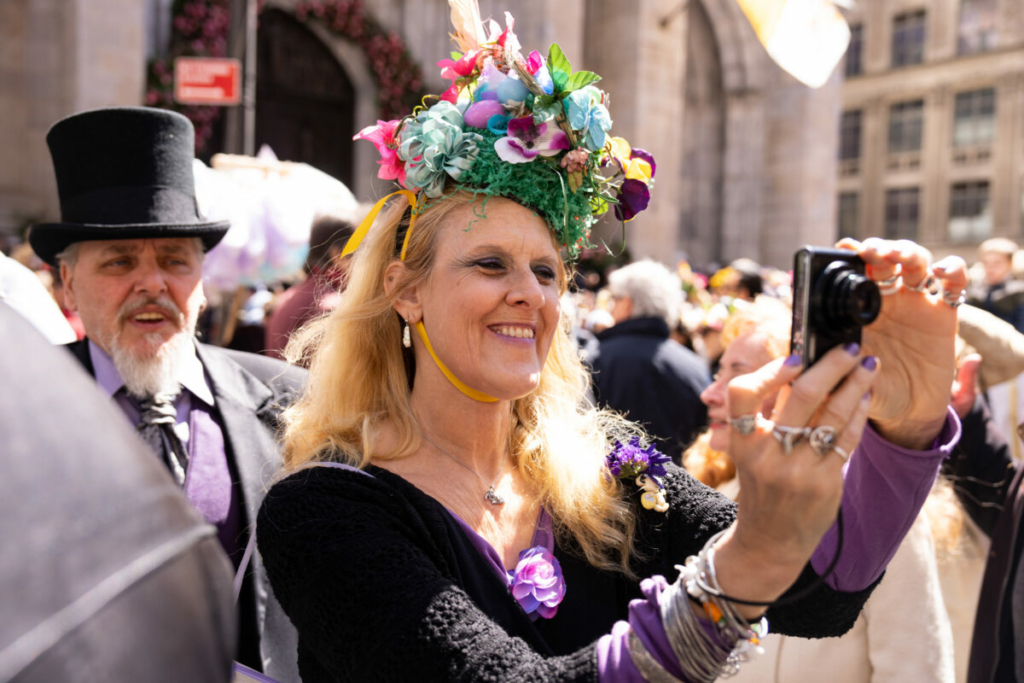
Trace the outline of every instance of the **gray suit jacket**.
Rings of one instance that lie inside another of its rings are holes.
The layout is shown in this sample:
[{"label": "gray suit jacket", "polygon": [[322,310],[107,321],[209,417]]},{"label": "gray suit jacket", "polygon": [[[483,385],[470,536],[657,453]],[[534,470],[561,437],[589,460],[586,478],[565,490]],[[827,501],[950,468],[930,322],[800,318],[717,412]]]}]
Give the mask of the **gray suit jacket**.
[{"label": "gray suit jacket", "polygon": [[[246,527],[252,527],[266,491],[283,464],[276,440],[281,412],[296,396],[303,386],[307,374],[305,370],[271,358],[197,343],[197,354],[210,380],[217,412],[222,422],[229,459],[234,463],[241,481]],[[254,601],[256,624],[264,673],[283,683],[298,682],[297,651],[297,633],[273,594],[260,557],[256,553],[250,562],[248,572],[252,580],[245,583],[249,593],[239,599]],[[93,374],[87,341],[81,341],[67,346],[89,373]]]}]

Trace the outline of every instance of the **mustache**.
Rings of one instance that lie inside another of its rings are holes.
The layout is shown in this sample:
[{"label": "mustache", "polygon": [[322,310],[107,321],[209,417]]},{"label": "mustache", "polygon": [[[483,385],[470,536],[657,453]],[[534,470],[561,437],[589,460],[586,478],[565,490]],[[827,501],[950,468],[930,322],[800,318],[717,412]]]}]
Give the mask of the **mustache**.
[{"label": "mustache", "polygon": [[168,319],[176,323],[179,328],[184,326],[184,317],[179,307],[168,297],[162,296],[150,297],[128,301],[121,305],[118,311],[117,316],[119,322],[125,322],[132,317],[143,308],[154,306],[161,309]]}]

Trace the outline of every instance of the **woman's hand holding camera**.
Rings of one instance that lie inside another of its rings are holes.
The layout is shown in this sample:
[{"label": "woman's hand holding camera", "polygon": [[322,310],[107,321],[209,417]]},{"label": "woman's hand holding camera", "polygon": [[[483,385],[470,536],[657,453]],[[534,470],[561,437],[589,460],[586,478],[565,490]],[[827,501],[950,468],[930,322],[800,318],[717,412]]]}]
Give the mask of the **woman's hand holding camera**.
[{"label": "woman's hand holding camera", "polygon": [[948,257],[929,267],[929,253],[921,246],[907,240],[895,241],[870,238],[861,243],[851,239],[844,239],[836,246],[854,251],[867,263],[867,275],[878,283],[883,294],[881,311],[876,321],[863,329],[864,352],[880,357],[880,373],[872,397],[869,416],[878,432],[891,443],[914,449],[927,449],[942,429],[949,400],[949,390],[955,375],[955,335],[957,327],[956,309],[967,283],[966,263],[958,257]]},{"label": "woman's hand holding camera", "polygon": [[[877,361],[853,345],[833,349],[802,375],[799,360],[779,359],[750,374],[739,376],[728,384],[728,402],[733,426],[728,453],[736,464],[740,485],[737,522],[717,547],[719,581],[725,593],[747,600],[770,601],[778,597],[795,581],[837,515],[842,495],[842,468],[849,453],[858,445],[868,416],[869,396],[878,374]],[[778,398],[771,414],[751,420],[776,393]],[[745,616],[757,616],[760,608],[744,608]]]}]

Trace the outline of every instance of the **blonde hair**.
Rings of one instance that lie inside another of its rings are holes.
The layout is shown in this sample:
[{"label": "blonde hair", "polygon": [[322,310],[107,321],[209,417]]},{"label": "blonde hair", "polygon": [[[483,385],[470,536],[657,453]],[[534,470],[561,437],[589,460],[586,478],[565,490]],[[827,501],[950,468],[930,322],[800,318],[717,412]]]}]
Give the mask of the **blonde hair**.
[{"label": "blonde hair", "polygon": [[[403,352],[401,321],[393,306],[404,289],[425,283],[431,274],[438,238],[447,218],[462,207],[471,207],[474,219],[483,215],[487,203],[460,191],[423,209],[409,238],[405,273],[388,294],[384,285],[385,269],[397,259],[395,248],[408,226],[405,200],[387,206],[354,256],[348,287],[339,307],[322,321],[299,332],[286,349],[289,360],[309,360],[309,383],[301,399],[285,412],[284,451],[287,473],[309,462],[336,461],[364,468],[371,462],[407,457],[420,446],[421,433],[409,401],[415,370],[411,352]],[[621,497],[619,481],[605,476],[604,459],[614,439],[626,439],[640,430],[614,413],[581,407],[589,378],[570,341],[565,323],[555,334],[535,391],[512,402],[511,455],[554,521],[554,532],[561,542],[573,541],[590,564],[632,575],[629,566],[635,524],[630,505]],[[397,444],[389,453],[375,450],[375,438],[384,422],[398,435]],[[563,292],[569,277],[562,266],[557,277]]]}]

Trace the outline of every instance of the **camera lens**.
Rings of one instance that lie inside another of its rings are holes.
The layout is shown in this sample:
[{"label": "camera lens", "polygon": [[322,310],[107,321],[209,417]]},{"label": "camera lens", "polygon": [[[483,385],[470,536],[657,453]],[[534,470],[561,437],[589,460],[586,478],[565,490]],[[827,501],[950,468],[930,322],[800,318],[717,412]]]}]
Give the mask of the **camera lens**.
[{"label": "camera lens", "polygon": [[854,270],[848,263],[837,261],[828,265],[823,272],[819,281],[821,310],[825,319],[831,326],[842,329],[862,327],[874,321],[880,312],[881,304],[881,295],[876,283]]}]

